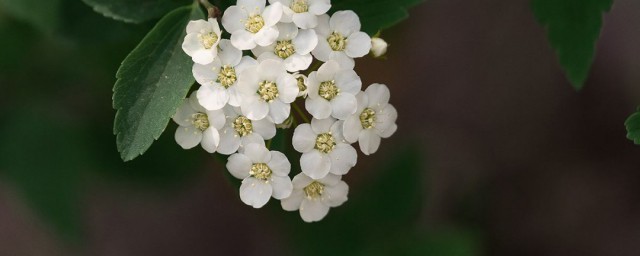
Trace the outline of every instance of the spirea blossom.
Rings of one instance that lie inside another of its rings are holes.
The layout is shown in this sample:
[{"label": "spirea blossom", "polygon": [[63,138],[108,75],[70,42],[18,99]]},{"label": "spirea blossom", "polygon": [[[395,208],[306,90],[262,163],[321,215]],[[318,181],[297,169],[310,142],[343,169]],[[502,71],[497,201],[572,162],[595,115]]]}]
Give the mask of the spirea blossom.
[{"label": "spirea blossom", "polygon": [[234,46],[241,50],[248,50],[252,49],[258,45],[263,46],[267,46],[271,44],[277,39],[279,32],[276,25],[280,20],[282,16],[282,5],[278,3],[266,6],[266,0],[238,0],[236,5],[228,8],[225,12],[222,18],[222,23],[226,31],[231,33],[231,41]]},{"label": "spirea blossom", "polygon": [[347,184],[343,181],[339,175],[329,174],[320,179],[313,179],[302,172],[293,178],[293,190],[290,197],[286,198],[281,201],[282,208],[287,211],[294,211],[299,210],[301,218],[307,222],[316,222],[321,220],[327,215],[330,208],[339,206],[346,202],[349,189]]},{"label": "spirea blossom", "polygon": [[361,25],[359,18],[353,11],[338,11],[331,16],[323,15],[319,17],[319,23],[315,30],[318,35],[319,41],[318,46],[314,49],[313,54],[318,60],[325,62],[331,60],[335,60],[344,68],[349,69],[353,69],[355,65],[354,58],[359,58],[364,56],[371,51],[371,38],[365,33],[360,31]]},{"label": "spirea blossom", "polygon": [[172,119],[179,125],[175,133],[175,140],[183,149],[190,149],[200,144],[207,152],[212,153],[216,152],[220,142],[220,136],[217,129],[221,128],[226,122],[222,111],[209,111],[203,108],[193,93],[189,98],[185,99]]},{"label": "spirea blossom", "polygon": [[318,23],[318,16],[326,13],[331,7],[330,0],[268,0],[272,4],[277,2],[283,5],[283,10],[284,14],[282,18],[281,22],[289,23],[293,22],[297,26],[302,29],[306,29],[315,28]]},{"label": "spirea blossom", "polygon": [[313,60],[310,52],[318,45],[318,40],[317,36],[313,30],[308,30],[304,29],[300,30],[293,24],[289,23],[281,23],[277,26],[280,33],[275,43],[264,47],[255,47],[252,51],[259,60],[272,59],[282,60],[286,70],[290,72],[296,72],[302,70],[306,70],[310,65]]},{"label": "spirea blossom", "polygon": [[210,63],[217,57],[217,47],[221,38],[221,31],[218,23],[216,19],[209,18],[207,21],[201,20],[190,21],[187,26],[186,30],[187,34],[182,45],[182,48],[187,55],[191,56],[193,61],[196,63],[205,65]]}]

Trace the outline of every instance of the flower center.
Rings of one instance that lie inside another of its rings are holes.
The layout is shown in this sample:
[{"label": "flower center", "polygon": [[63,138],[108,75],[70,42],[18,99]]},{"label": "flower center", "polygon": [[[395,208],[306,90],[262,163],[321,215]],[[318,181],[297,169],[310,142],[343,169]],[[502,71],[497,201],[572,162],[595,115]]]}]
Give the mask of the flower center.
[{"label": "flower center", "polygon": [[283,59],[285,59],[289,57],[295,53],[296,52],[291,40],[287,40],[283,41],[277,41],[275,48],[275,52],[274,53],[279,57]]},{"label": "flower center", "polygon": [[202,131],[205,131],[208,127],[209,129],[209,122],[207,114],[201,113],[196,113],[192,115],[193,119],[192,124],[198,129]]},{"label": "flower center", "polygon": [[330,36],[327,39],[328,42],[330,46],[333,51],[341,51],[345,50],[346,46],[347,40],[343,35],[338,32],[332,32]]},{"label": "flower center", "polygon": [[323,153],[330,153],[334,148],[336,144],[335,140],[331,133],[322,133],[324,134],[319,134],[316,139],[315,149],[316,149]]},{"label": "flower center", "polygon": [[218,40],[219,39],[218,35],[213,32],[208,32],[210,33],[203,34],[199,34],[199,39],[201,43],[205,48],[206,49],[211,49]]},{"label": "flower center", "polygon": [[255,178],[258,179],[265,181],[269,179],[271,177],[272,171],[267,164],[263,163],[255,163],[257,164],[253,164],[250,171],[250,175]]},{"label": "flower center", "polygon": [[324,187],[325,185],[316,181],[314,181],[311,183],[303,189],[305,194],[307,198],[312,199],[316,199],[320,197],[324,192]]},{"label": "flower center", "polygon": [[234,130],[236,131],[238,135],[242,137],[252,133],[253,131],[252,123],[249,119],[244,116],[239,116],[234,120],[233,125]]},{"label": "flower center", "polygon": [[306,0],[294,0],[291,4],[290,8],[296,13],[299,13],[308,12],[309,7]]},{"label": "flower center", "polygon": [[296,78],[298,87],[300,92],[302,92],[306,90],[307,90],[307,86],[305,84],[304,77],[302,76],[300,76]]},{"label": "flower center", "polygon": [[250,32],[255,34],[263,28],[265,24],[263,17],[260,15],[254,15],[249,17],[247,21],[245,23],[245,29]]},{"label": "flower center", "polygon": [[359,118],[360,118],[361,124],[364,129],[369,129],[374,127],[375,122],[376,118],[376,114],[374,110],[370,108],[365,108],[367,109],[364,109]]},{"label": "flower center", "polygon": [[267,102],[271,102],[279,96],[278,91],[278,89],[276,83],[271,81],[263,81],[259,83],[258,93],[263,100]]},{"label": "flower center", "polygon": [[335,80],[330,80],[332,81],[327,81],[323,82],[320,84],[318,92],[319,96],[325,99],[330,101],[331,100],[337,96],[339,92],[339,88],[335,85]]},{"label": "flower center", "polygon": [[236,82],[237,78],[236,73],[234,68],[228,65],[224,65],[220,70],[218,74],[218,80],[220,84],[227,88],[234,84]]}]

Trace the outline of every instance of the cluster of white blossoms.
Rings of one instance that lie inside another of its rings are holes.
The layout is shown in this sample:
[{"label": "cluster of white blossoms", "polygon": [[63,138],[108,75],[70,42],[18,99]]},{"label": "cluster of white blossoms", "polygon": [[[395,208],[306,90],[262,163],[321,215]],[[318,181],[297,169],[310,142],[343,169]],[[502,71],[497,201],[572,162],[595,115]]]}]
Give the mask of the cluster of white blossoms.
[{"label": "cluster of white blossoms", "polygon": [[[348,186],[342,179],[356,164],[358,155],[352,144],[358,142],[361,151],[366,155],[376,153],[382,139],[391,136],[396,130],[397,111],[389,102],[390,93],[386,85],[372,84],[363,91],[361,79],[354,70],[355,60],[371,52],[375,57],[387,50],[380,48],[380,39],[370,37],[361,30],[360,18],[352,11],[337,11],[331,17],[327,13],[331,7],[330,0],[268,0],[238,0],[237,4],[228,8],[220,19],[224,30],[230,34],[230,39],[222,39],[222,31],[216,19],[190,21],[186,29],[187,34],[181,47],[194,61],[193,74],[200,87],[189,96],[179,108],[173,119],[179,126],[175,134],[176,142],[186,150],[199,145],[208,152],[229,155],[226,167],[233,176],[241,180],[240,197],[243,203],[257,208],[264,206],[272,197],[281,201],[283,210],[298,211],[305,222],[319,221],[326,216],[330,208],[339,206],[347,200]],[[299,173],[291,179],[292,166],[286,155],[277,151],[270,151],[268,142],[276,135],[277,129],[293,129],[292,148],[301,153]],[[312,116],[311,120],[299,106],[296,99],[303,101],[307,112]]]}]

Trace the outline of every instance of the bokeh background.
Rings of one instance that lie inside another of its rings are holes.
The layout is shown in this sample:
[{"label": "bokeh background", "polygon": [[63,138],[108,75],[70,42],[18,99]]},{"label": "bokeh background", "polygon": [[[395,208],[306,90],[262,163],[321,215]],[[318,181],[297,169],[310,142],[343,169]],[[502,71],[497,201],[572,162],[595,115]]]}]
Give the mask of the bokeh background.
[{"label": "bokeh background", "polygon": [[[391,45],[387,60],[360,59],[357,68],[365,84],[386,82],[392,90],[391,102],[399,110],[399,130],[373,157],[360,156],[358,165],[346,178],[350,185],[350,200],[343,206],[331,210],[325,221],[305,225],[296,213],[283,212],[275,202],[257,211],[239,201],[236,182],[231,181],[219,160],[199,150],[183,151],[173,140],[173,123],[144,156],[124,164],[117,154],[112,128],[111,91],[119,63],[154,24],[130,25],[104,18],[79,1],[65,0],[62,8],[33,27],[27,18],[36,9],[16,11],[4,1],[0,1],[0,256],[9,255],[445,255],[640,255],[640,149],[625,138],[624,120],[640,103],[640,1],[616,0],[605,21],[593,68],[584,90],[576,93],[565,79],[542,28],[535,21],[528,0],[429,0],[413,9],[408,20],[382,34]],[[48,8],[45,0],[31,8]]]}]

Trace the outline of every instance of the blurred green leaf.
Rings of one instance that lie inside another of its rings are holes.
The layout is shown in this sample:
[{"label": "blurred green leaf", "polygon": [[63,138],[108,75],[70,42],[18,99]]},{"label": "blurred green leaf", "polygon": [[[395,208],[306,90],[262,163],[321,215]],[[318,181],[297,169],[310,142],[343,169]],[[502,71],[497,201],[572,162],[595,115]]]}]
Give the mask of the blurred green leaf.
[{"label": "blurred green leaf", "polygon": [[552,47],[556,49],[560,64],[564,69],[569,80],[575,89],[579,90],[583,87],[593,61],[595,53],[595,47],[601,31],[603,13],[609,11],[613,3],[613,0],[533,0],[532,5],[533,11],[540,24],[546,28],[548,37]]},{"label": "blurred green leaf", "polygon": [[409,17],[408,9],[424,1],[425,0],[334,0],[332,3],[332,12],[343,10],[352,10],[358,14],[361,20],[362,30],[372,36],[379,31],[393,26],[405,19]]},{"label": "blurred green leaf", "polygon": [[44,1],[38,0],[0,0],[0,10],[5,12],[16,18],[29,23],[41,30],[48,33],[53,32],[58,26],[60,22],[61,0],[48,0]]},{"label": "blurred green leaf", "polygon": [[139,23],[161,17],[174,9],[189,3],[191,1],[185,0],[81,0],[93,8],[96,12],[113,19],[131,23]]},{"label": "blurred green leaf", "polygon": [[634,141],[635,144],[640,145],[640,109],[639,111],[631,115],[625,122],[625,124],[627,132],[627,138],[633,141]]},{"label": "blurred green leaf", "polygon": [[181,42],[186,33],[185,28],[189,20],[199,19],[203,18],[203,13],[196,4],[174,10],[161,19],[142,41],[125,59],[116,74],[117,80],[114,88],[113,105],[117,112],[115,119],[114,132],[117,136],[117,146],[123,160],[128,161],[144,153],[163,132],[170,118],[175,112],[178,106],[186,96],[189,89],[195,81],[191,72],[192,60],[181,50]]},{"label": "blurred green leaf", "polygon": [[0,129],[0,174],[24,197],[26,202],[40,216],[55,228],[66,238],[73,240],[81,238],[81,214],[79,192],[82,176],[87,167],[89,159],[87,155],[86,139],[81,132],[68,121],[44,107],[25,109],[15,109],[14,115],[5,118]]}]

